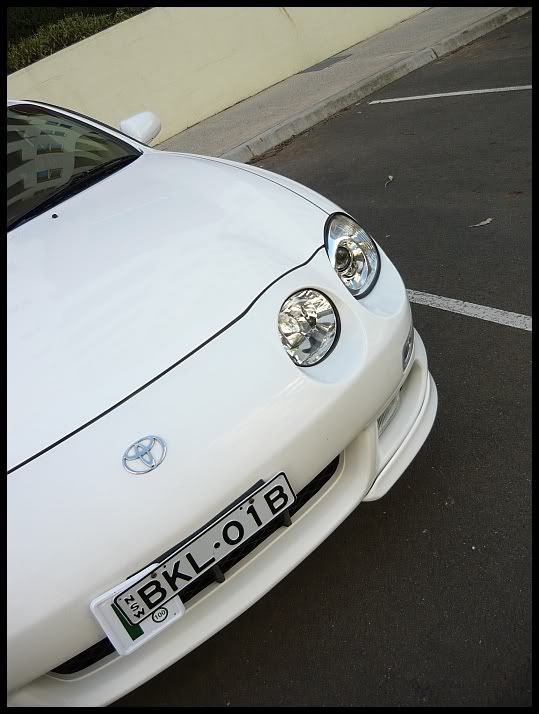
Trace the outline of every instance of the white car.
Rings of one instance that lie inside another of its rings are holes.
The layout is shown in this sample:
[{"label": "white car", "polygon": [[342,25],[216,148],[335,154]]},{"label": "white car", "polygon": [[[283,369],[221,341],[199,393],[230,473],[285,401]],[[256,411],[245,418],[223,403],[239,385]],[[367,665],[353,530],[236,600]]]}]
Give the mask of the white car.
[{"label": "white car", "polygon": [[437,395],[423,343],[413,326],[407,293],[398,272],[371,236],[337,205],[296,182],[255,167],[209,157],[164,152],[145,146],[160,131],[157,117],[146,112],[123,121],[119,131],[71,111],[32,101],[8,101],[8,703],[12,706],[103,706],[132,690],[192,650],[252,605],[320,544],[360,502],[378,499],[396,482],[425,441],[436,415]]}]

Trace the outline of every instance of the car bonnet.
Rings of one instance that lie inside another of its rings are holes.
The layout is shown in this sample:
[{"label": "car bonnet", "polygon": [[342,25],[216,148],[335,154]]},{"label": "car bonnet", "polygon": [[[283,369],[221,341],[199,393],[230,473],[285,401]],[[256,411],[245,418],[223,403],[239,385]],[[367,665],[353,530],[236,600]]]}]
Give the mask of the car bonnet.
[{"label": "car bonnet", "polygon": [[127,167],[8,233],[8,469],[14,469],[106,412],[190,354],[212,337],[234,322],[273,280],[308,260],[323,243],[323,229],[327,213],[280,184],[223,163],[149,151]]}]

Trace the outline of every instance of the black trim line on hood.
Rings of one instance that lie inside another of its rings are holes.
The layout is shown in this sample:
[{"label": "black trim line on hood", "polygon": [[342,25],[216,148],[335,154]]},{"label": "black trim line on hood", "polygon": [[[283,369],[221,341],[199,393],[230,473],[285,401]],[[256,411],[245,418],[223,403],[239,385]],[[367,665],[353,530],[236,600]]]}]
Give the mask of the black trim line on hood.
[{"label": "black trim line on hood", "polygon": [[279,276],[266,286],[251,302],[240,314],[190,352],[184,356],[137,389],[92,419],[22,462],[7,471],[8,475],[29,463],[62,443],[94,423],[114,410],[158,380],[211,342],[245,316],[262,296],[266,292],[275,284],[283,278],[294,271],[303,267],[313,260],[317,253],[325,249],[325,245],[320,245],[307,260],[290,269]]}]

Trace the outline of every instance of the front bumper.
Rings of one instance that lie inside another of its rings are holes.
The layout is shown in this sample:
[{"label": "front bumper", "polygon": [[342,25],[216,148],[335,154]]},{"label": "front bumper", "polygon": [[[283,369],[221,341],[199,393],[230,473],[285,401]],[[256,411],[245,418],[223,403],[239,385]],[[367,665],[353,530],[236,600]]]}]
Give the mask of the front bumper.
[{"label": "front bumper", "polygon": [[[380,280],[394,282],[371,293],[359,309],[327,268],[327,259],[319,254],[313,264],[277,283],[248,321],[259,319],[268,308],[273,323],[282,297],[306,285],[324,290],[336,302],[341,316],[344,341],[331,357],[309,374],[294,367],[287,358],[274,371],[285,371],[295,376],[282,393],[275,392],[256,407],[260,429],[255,436],[250,430],[251,420],[235,430],[239,440],[251,445],[246,462],[252,465],[246,486],[255,481],[252,474],[273,473],[280,469],[291,475],[296,492],[339,453],[339,467],[327,484],[294,516],[291,527],[279,529],[227,573],[225,584],[212,584],[191,600],[183,618],[128,657],[109,656],[76,675],[43,674],[18,687],[9,697],[10,706],[105,705],[148,680],[203,642],[249,607],[295,567],[331,533],[361,501],[379,498],[394,484],[422,445],[434,421],[437,403],[436,387],[428,371],[425,349],[417,333],[413,355],[404,375],[400,363],[402,347],[408,331],[410,312],[402,283],[389,262],[382,271]],[[71,644],[71,655],[85,648],[75,642],[95,642],[104,636],[86,609],[90,600],[161,552],[156,542],[145,552],[122,557],[122,571],[110,569],[104,576],[93,576],[92,589],[81,595],[83,618],[75,608],[71,622],[78,623],[81,636]],[[386,430],[378,436],[377,418],[398,391],[401,405]],[[53,612],[49,621],[40,624],[40,632],[58,637],[58,616]],[[364,341],[352,338],[350,331],[360,309],[365,310],[357,330]],[[163,544],[170,548],[173,528],[166,522],[163,528]],[[218,470],[232,474],[239,464],[220,464]],[[273,447],[264,428],[271,424],[276,441]],[[222,337],[234,341],[239,338],[233,327]],[[232,497],[242,492],[241,483],[231,484]],[[219,510],[214,504],[208,505],[210,517]],[[274,376],[270,374],[261,389],[270,386]],[[55,665],[69,658],[56,656]],[[273,424],[280,414],[284,425]],[[243,394],[237,394],[240,412]],[[235,410],[230,405],[229,417],[234,418]],[[244,324],[242,330],[248,330],[255,325]],[[204,351],[211,361],[210,346]],[[199,525],[206,515],[197,515]],[[13,640],[20,652],[21,643]],[[243,373],[248,388],[248,375]]]}]

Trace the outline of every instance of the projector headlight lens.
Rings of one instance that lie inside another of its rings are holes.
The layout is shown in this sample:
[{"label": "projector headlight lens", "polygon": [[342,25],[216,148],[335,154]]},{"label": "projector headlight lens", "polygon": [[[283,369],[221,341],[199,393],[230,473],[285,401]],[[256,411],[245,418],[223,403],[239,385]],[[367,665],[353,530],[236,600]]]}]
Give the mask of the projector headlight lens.
[{"label": "projector headlight lens", "polygon": [[289,356],[295,364],[302,367],[313,366],[326,357],[335,345],[338,338],[339,328],[338,316],[335,308],[329,299],[321,293],[313,289],[306,289],[293,294],[283,303],[278,316],[278,329],[282,345]]},{"label": "projector headlight lens", "polygon": [[331,263],[343,283],[355,298],[362,298],[371,291],[377,280],[380,268],[380,259],[378,250],[372,238],[351,218],[343,214],[334,214],[327,223],[326,232],[326,249]]}]

